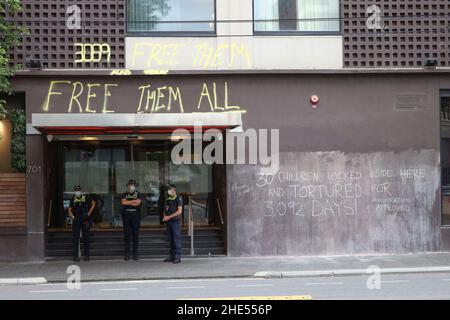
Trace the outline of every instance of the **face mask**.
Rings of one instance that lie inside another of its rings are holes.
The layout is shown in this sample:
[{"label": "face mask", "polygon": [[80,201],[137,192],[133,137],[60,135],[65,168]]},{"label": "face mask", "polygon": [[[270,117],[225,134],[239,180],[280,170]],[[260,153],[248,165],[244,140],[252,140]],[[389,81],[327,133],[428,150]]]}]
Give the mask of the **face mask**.
[{"label": "face mask", "polygon": [[77,191],[76,190],[75,195],[77,198],[81,197],[82,194],[81,191]]},{"label": "face mask", "polygon": [[129,185],[129,190],[130,192],[134,192],[136,189],[136,187],[132,185],[130,187]]}]

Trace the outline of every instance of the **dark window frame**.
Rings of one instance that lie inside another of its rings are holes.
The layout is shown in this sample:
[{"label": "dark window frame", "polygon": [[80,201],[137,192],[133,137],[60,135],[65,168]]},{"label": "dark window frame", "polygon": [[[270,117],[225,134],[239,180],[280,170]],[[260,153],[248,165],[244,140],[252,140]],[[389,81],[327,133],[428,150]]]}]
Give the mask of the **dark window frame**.
[{"label": "dark window frame", "polygon": [[130,31],[129,28],[128,10],[129,4],[129,0],[126,0],[125,11],[125,24],[126,28],[125,32],[127,37],[215,37],[217,34],[217,0],[213,0],[214,2],[214,31]]},{"label": "dark window frame", "polygon": [[343,34],[342,29],[343,31],[342,20],[342,0],[338,0],[339,4],[339,31],[301,31],[297,30],[293,31],[255,31],[255,0],[252,0],[252,30],[254,36],[316,36],[339,35]]},{"label": "dark window frame", "polygon": [[442,106],[441,102],[441,98],[446,97],[450,97],[450,89],[443,89],[439,90],[439,110],[438,114],[439,120],[439,150],[440,154],[439,165],[439,177],[440,199],[441,206],[440,211],[440,227],[443,228],[450,228],[450,224],[444,224],[443,200],[443,195],[442,197],[443,179],[442,152],[442,123],[443,119],[441,117],[441,110]]}]

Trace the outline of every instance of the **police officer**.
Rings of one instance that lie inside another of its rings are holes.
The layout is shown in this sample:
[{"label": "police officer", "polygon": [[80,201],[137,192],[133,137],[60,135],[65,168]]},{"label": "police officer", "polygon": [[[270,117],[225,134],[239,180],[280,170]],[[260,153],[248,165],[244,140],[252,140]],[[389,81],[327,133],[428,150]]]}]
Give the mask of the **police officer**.
[{"label": "police officer", "polygon": [[95,201],[89,199],[87,195],[82,193],[81,186],[76,184],[73,189],[75,194],[70,201],[68,212],[72,225],[73,240],[73,244],[74,262],[80,262],[79,253],[80,231],[81,229],[83,234],[84,254],[84,261],[90,261],[89,250],[89,236],[91,220],[91,215],[95,207]]},{"label": "police officer", "polygon": [[174,185],[170,185],[168,191],[168,196],[164,212],[163,221],[166,223],[170,246],[170,256],[164,260],[166,262],[181,263],[181,217],[183,206],[183,200],[181,196],[176,193],[176,188]]},{"label": "police officer", "polygon": [[122,197],[121,203],[123,207],[122,210],[122,216],[124,233],[125,251],[125,259],[126,261],[130,260],[131,252],[131,239],[133,243],[133,260],[139,260],[139,254],[138,250],[140,219],[140,212],[143,199],[136,189],[137,185],[136,180],[129,180],[127,184],[127,191]]}]

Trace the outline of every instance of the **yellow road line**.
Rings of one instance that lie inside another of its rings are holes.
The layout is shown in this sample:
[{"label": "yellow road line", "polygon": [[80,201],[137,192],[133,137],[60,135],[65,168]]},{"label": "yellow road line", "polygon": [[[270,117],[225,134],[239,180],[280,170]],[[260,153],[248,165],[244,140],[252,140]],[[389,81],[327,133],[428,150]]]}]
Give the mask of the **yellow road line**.
[{"label": "yellow road line", "polygon": [[188,299],[177,299],[180,300],[312,300],[312,296],[310,295],[299,295],[295,296],[254,296],[234,297],[230,297],[212,298],[208,298]]}]

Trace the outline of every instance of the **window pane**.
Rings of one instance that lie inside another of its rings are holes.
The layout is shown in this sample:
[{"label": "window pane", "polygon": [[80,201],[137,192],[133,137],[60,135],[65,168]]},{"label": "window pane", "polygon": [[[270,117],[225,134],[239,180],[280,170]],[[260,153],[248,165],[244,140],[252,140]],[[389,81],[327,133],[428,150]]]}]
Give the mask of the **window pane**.
[{"label": "window pane", "polygon": [[442,95],[440,99],[441,101],[441,184],[442,206],[442,225],[446,226],[450,226],[450,92],[446,92],[446,93]]},{"label": "window pane", "polygon": [[263,32],[284,31],[315,32],[336,32],[340,31],[340,17],[339,0],[254,0],[255,31]]},{"label": "window pane", "polygon": [[170,182],[176,185],[177,189],[177,192],[186,193],[207,193],[212,192],[212,175],[211,166],[203,164],[189,164],[182,164],[176,165],[170,162],[169,166],[170,178]]},{"label": "window pane", "polygon": [[128,31],[172,32],[214,32],[215,28],[215,7],[214,0],[128,0]]},{"label": "window pane", "polygon": [[92,151],[76,149],[71,150],[65,150],[65,180],[64,191],[67,193],[73,193],[73,186],[78,184],[82,186],[83,192],[92,193],[109,193],[109,162],[105,160],[109,154],[109,150],[100,149],[98,150]]},{"label": "window pane", "polygon": [[115,166],[116,174],[116,186],[117,188],[116,192],[120,194],[126,192],[126,186],[127,182],[131,179],[135,179],[139,185],[138,190],[141,193],[157,193],[159,189],[160,180],[159,173],[159,162],[155,161],[118,161]]}]

